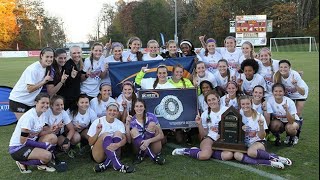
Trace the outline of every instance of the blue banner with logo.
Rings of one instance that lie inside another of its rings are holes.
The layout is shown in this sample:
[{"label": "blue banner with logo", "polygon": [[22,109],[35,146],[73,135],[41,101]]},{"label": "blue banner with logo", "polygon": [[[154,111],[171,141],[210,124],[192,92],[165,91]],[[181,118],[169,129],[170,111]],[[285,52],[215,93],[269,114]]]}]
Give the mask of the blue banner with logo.
[{"label": "blue banner with logo", "polygon": [[138,94],[139,98],[143,99],[146,104],[146,111],[149,112],[154,113],[158,119],[162,129],[170,129],[185,128],[196,127],[195,118],[198,112],[197,109],[197,92],[195,88],[191,88],[189,89],[169,89],[163,90],[165,89],[145,90],[139,90]]},{"label": "blue banner with logo", "polygon": [[0,126],[8,125],[13,123],[16,122],[16,118],[13,112],[9,111],[9,96],[12,89],[11,87],[4,86],[0,86]]},{"label": "blue banner with logo", "polygon": [[148,69],[150,69],[146,75],[145,76],[146,78],[151,77],[156,77],[156,73],[157,67],[161,64],[163,64],[167,66],[169,72],[169,76],[171,76],[171,74],[173,66],[179,63],[180,64],[184,67],[185,71],[184,73],[184,77],[187,78],[191,76],[191,74],[194,62],[194,56],[189,56],[191,57],[169,58],[171,59],[161,60],[144,61],[128,62],[123,62],[109,63],[109,74],[112,84],[112,96],[115,97],[119,96],[121,93],[121,83],[128,80],[134,82],[136,75],[141,69],[141,67],[146,66],[148,63]]}]

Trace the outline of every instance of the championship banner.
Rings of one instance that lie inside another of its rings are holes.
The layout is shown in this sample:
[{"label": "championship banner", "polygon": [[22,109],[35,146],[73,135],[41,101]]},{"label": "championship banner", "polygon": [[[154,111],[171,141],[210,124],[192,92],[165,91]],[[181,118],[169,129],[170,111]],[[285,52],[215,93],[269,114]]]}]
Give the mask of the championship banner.
[{"label": "championship banner", "polygon": [[8,125],[13,123],[16,122],[16,118],[13,112],[9,111],[9,96],[12,89],[11,87],[4,86],[0,86],[0,126]]},{"label": "championship banner", "polygon": [[146,75],[145,73],[145,78],[152,77],[156,78],[158,76],[156,75],[157,67],[161,64],[163,64],[167,66],[169,72],[169,76],[171,76],[173,67],[174,65],[179,63],[180,64],[184,67],[185,71],[184,72],[184,77],[187,78],[191,77],[191,74],[194,62],[194,60],[193,62],[194,56],[189,56],[191,57],[172,58],[164,60],[141,61],[129,62],[123,62],[109,63],[109,74],[112,84],[112,96],[115,97],[119,96],[121,93],[121,84],[125,81],[129,81],[127,80],[134,82],[135,78],[137,74],[141,69],[141,67],[146,66],[148,63],[148,69],[150,69]]},{"label": "championship banner", "polygon": [[197,106],[197,92],[195,88],[189,89],[170,89],[140,90],[138,93],[139,98],[143,99],[146,104],[146,111],[155,114],[159,122],[162,129],[170,129],[185,128],[196,127],[195,118],[197,114],[198,107]]}]

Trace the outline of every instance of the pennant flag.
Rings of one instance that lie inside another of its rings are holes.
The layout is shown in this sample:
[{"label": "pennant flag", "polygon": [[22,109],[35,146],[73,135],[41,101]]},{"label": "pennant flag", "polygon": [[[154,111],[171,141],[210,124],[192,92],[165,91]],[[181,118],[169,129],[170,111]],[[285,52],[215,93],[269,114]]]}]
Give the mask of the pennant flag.
[{"label": "pennant flag", "polygon": [[162,46],[165,46],[165,41],[164,36],[161,32],[160,34],[161,42],[162,42]]}]

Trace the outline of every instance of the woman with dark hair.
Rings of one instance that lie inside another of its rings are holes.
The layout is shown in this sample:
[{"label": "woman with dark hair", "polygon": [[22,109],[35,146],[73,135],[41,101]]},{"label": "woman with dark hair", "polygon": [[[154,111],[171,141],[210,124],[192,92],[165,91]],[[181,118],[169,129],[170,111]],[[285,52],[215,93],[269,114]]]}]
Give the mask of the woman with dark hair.
[{"label": "woman with dark hair", "polygon": [[208,109],[201,114],[201,116],[198,114],[195,119],[197,125],[199,130],[199,134],[202,140],[200,144],[200,148],[195,147],[189,148],[177,148],[172,151],[172,155],[186,155],[199,160],[207,160],[213,158],[226,161],[227,160],[231,160],[233,157],[233,153],[229,151],[212,150],[213,143],[220,138],[219,132],[219,123],[221,120],[221,115],[228,109],[225,107],[220,105],[220,99],[219,94],[214,91],[210,91],[205,95],[205,100],[208,105]]},{"label": "woman with dark hair", "polygon": [[97,115],[97,117],[101,117],[106,115],[106,107],[109,103],[114,102],[116,102],[114,98],[111,97],[112,93],[112,88],[110,83],[102,83],[99,88],[99,92],[98,96],[90,100],[90,107]]},{"label": "woman with dark hair", "polygon": [[272,119],[270,121],[270,131],[276,136],[276,140],[275,145],[281,145],[280,134],[286,131],[287,136],[284,142],[285,144],[289,144],[293,145],[298,143],[298,135],[300,132],[302,122],[301,121],[297,113],[297,109],[293,100],[286,96],[285,95],[285,86],[280,83],[275,83],[272,88],[273,96],[269,97],[267,103],[267,113],[271,114]]},{"label": "woman with dark hair", "polygon": [[137,75],[135,79],[135,83],[141,86],[141,89],[164,89],[175,88],[168,80],[168,70],[166,66],[161,64],[157,67],[157,77],[155,78],[143,78],[146,73],[148,70],[148,65],[145,65],[147,66],[141,68],[141,70]]},{"label": "woman with dark hair", "polygon": [[265,131],[268,127],[266,122],[264,116],[256,111],[252,107],[252,102],[250,96],[245,95],[240,97],[239,103],[241,108],[240,113],[242,116],[242,121],[244,125],[242,126],[242,130],[245,131],[245,143],[248,148],[246,154],[239,152],[234,152],[234,158],[242,163],[253,164],[255,165],[258,164],[269,166],[281,169],[284,169],[284,165],[292,166],[291,160],[266,151],[265,143],[265,138],[266,134]]},{"label": "woman with dark hair", "polygon": [[302,125],[304,120],[302,116],[302,111],[303,113],[304,106],[307,100],[309,88],[305,82],[301,77],[297,71],[291,69],[291,63],[287,60],[280,60],[279,63],[279,71],[277,71],[274,77],[275,83],[281,83],[284,85],[285,89],[285,95],[287,96],[295,102],[296,107],[297,111],[297,115],[299,116],[300,121],[300,127],[293,143],[297,145],[300,134]]},{"label": "woman with dark hair", "polygon": [[198,97],[198,104],[200,112],[201,113],[208,109],[208,106],[204,98],[207,93],[213,90],[214,90],[214,88],[211,82],[206,80],[205,80],[201,82],[199,86],[200,88],[200,93],[201,93]]},{"label": "woman with dark hair", "polygon": [[49,81],[46,86],[48,94],[51,96],[55,95],[56,94],[60,94],[59,92],[61,88],[65,83],[69,75],[66,74],[64,67],[65,63],[66,63],[67,53],[64,49],[56,49],[55,53],[55,57],[50,69],[50,73],[53,78],[53,81]]},{"label": "woman with dark hair", "polygon": [[34,62],[25,69],[18,81],[15,85],[10,93],[9,100],[9,107],[10,111],[14,112],[15,115],[18,121],[21,116],[35,105],[35,101],[34,100],[41,91],[44,85],[49,82],[53,80],[51,76],[50,77],[51,72],[45,70],[52,65],[54,57],[54,48],[46,47],[41,50],[40,55],[39,61]]},{"label": "woman with dark hair", "polygon": [[216,89],[220,89],[220,91],[225,92],[226,92],[226,90],[228,82],[237,80],[236,79],[236,72],[232,70],[231,70],[227,67],[229,66],[227,60],[223,59],[221,59],[218,61],[218,65],[217,67],[218,69],[219,70],[214,73],[215,80],[216,78],[217,85]]},{"label": "woman with dark hair", "polygon": [[196,54],[194,50],[195,50],[194,47],[194,46],[190,40],[185,39],[181,41],[180,44],[180,48],[184,57],[189,56],[196,56]]},{"label": "woman with dark hair", "polygon": [[132,82],[130,81],[126,81],[122,83],[122,92],[117,98],[117,100],[116,100],[119,105],[119,111],[121,119],[120,120],[124,123],[125,123],[127,115],[130,114],[132,114],[132,104],[137,98],[137,96],[134,90],[134,86]]},{"label": "woman with dark hair", "polygon": [[16,126],[9,143],[9,152],[11,156],[16,162],[21,173],[31,173],[31,170],[28,170],[27,166],[37,166],[39,170],[44,170],[50,172],[55,171],[55,168],[47,166],[47,165],[51,160],[53,156],[51,151],[57,143],[57,137],[53,134],[49,134],[44,137],[39,138],[39,134],[41,133],[46,122],[44,113],[46,112],[49,106],[49,94],[39,93],[35,98],[35,106],[22,115]]},{"label": "woman with dark hair", "polygon": [[157,118],[153,113],[146,112],[146,107],[145,102],[141,99],[137,99],[133,104],[133,116],[129,115],[126,119],[126,134],[129,144],[133,140],[134,147],[138,150],[138,154],[136,158],[135,163],[139,163],[143,160],[145,155],[149,156],[151,160],[160,165],[162,165],[165,163],[165,159],[160,156],[162,147],[161,141],[164,137],[164,135],[161,128]]},{"label": "woman with dark hair", "polygon": [[243,71],[243,75],[242,73],[240,74],[239,75],[237,79],[238,86],[241,87],[241,90],[244,94],[252,96],[253,89],[256,85],[260,85],[266,89],[266,83],[263,77],[257,73],[259,69],[259,65],[257,61],[253,59],[245,59],[241,64],[241,70]]},{"label": "woman with dark hair", "polygon": [[239,109],[238,103],[238,99],[241,94],[239,90],[239,88],[236,82],[234,81],[229,81],[227,84],[226,91],[227,93],[223,96],[221,98],[221,105],[228,107],[229,107],[233,106],[235,109]]}]

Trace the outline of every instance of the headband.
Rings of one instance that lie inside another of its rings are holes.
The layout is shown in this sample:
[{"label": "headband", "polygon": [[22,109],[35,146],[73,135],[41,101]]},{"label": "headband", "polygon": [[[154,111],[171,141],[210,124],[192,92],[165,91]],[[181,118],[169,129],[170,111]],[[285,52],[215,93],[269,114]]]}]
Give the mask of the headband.
[{"label": "headband", "polygon": [[118,103],[114,102],[110,102],[106,107],[107,110],[110,106],[115,106],[119,111],[119,107]]},{"label": "headband", "polygon": [[211,38],[209,39],[205,42],[210,43],[211,42],[216,43],[216,40]]},{"label": "headband", "polygon": [[182,41],[180,44],[181,47],[182,45],[183,44],[187,44],[191,47],[193,47],[191,43],[187,41]]},{"label": "headband", "polygon": [[117,42],[113,42],[115,43],[112,43],[111,49],[114,49],[116,47],[121,47],[123,50],[124,47],[121,43]]},{"label": "headband", "polygon": [[100,88],[106,85],[111,86],[111,83],[109,82],[104,82],[100,84]]}]

